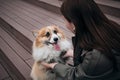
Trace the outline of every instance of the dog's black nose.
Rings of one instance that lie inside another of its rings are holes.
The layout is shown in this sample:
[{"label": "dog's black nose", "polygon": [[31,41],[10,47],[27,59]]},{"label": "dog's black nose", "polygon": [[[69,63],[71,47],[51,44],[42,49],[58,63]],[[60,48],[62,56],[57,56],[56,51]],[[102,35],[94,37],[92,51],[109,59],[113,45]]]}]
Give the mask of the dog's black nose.
[{"label": "dog's black nose", "polygon": [[57,43],[58,39],[59,38],[54,38],[54,42],[55,40]]}]

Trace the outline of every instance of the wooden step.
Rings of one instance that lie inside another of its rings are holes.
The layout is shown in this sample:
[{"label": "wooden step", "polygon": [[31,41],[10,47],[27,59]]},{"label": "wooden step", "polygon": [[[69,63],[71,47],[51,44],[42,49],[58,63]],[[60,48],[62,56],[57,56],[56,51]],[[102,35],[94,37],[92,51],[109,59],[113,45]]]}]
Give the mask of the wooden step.
[{"label": "wooden step", "polygon": [[106,18],[107,16],[110,20],[114,20],[113,21],[118,23],[120,26],[120,18],[113,16],[106,14]]},{"label": "wooden step", "polygon": [[116,0],[95,0],[96,2],[104,13],[110,15],[120,18],[120,2]]},{"label": "wooden step", "polygon": [[[48,10],[49,11],[56,12],[54,13],[60,14],[61,13],[59,9],[61,5],[62,2],[60,2],[60,6],[58,0],[23,0],[31,4],[33,4],[39,7],[41,7]],[[56,5],[56,3],[57,3],[57,4]]]},{"label": "wooden step", "polygon": [[9,77],[9,75],[5,69],[4,68],[2,64],[1,66],[1,59],[0,61],[0,80],[4,79]]},{"label": "wooden step", "polygon": [[[98,4],[101,9],[105,14],[108,18],[114,21],[118,21],[117,22],[119,25],[120,23],[118,23],[120,20],[120,2],[119,1],[109,0],[95,0],[97,4]],[[61,14],[59,10],[62,3],[60,0],[23,0],[26,1],[37,6],[41,7],[50,11],[52,11],[58,14]],[[110,16],[107,16],[108,15]]]},{"label": "wooden step", "polygon": [[[33,51],[31,49],[32,43],[31,39],[30,41],[31,37],[30,39],[28,32],[27,34],[28,31],[23,28],[24,29],[19,29],[22,27],[10,19],[9,18],[9,17],[2,15],[3,18],[4,16],[4,21],[1,17],[0,20],[0,24],[2,25],[1,28],[3,28],[6,32],[10,33],[8,34],[10,35],[20,44],[30,53]],[[7,21],[10,23],[9,25],[7,22]],[[15,26],[17,27],[13,27],[13,25]],[[25,31],[24,32],[24,30],[25,30]],[[29,33],[30,33],[30,32],[29,31]]]},{"label": "wooden step", "polygon": [[0,48],[0,54],[1,58],[0,56],[0,80],[18,80],[14,73],[12,72],[8,65],[3,58],[3,55],[2,57],[1,54],[4,54],[1,50]]},{"label": "wooden step", "polygon": [[[65,27],[64,22],[61,18],[60,15],[55,14],[45,10],[39,7],[34,6],[29,4],[22,1],[12,0],[14,1],[5,0],[7,1],[1,0],[0,8],[1,10],[1,18],[5,20],[3,16],[2,15],[6,16],[11,19],[15,21],[18,24],[28,30],[31,33],[28,35],[32,35],[32,32],[31,31],[35,29],[40,29],[42,27],[50,25],[58,25],[65,33],[69,39],[70,39],[73,34]],[[30,38],[31,41],[33,41],[33,35],[31,40]],[[11,25],[11,23],[9,20],[8,23],[9,21]]]},{"label": "wooden step", "polygon": [[26,62],[31,59],[32,59],[31,56],[31,54],[24,49],[19,43],[16,43],[18,42],[14,40],[16,39],[14,39],[6,32],[1,28],[2,25],[0,25],[0,43],[1,43],[0,48],[2,52],[1,54],[0,52],[0,58],[2,58],[5,62],[9,68],[14,74],[15,72],[15,76],[19,79],[17,80],[30,80],[30,76],[31,66],[28,66],[30,65]]}]

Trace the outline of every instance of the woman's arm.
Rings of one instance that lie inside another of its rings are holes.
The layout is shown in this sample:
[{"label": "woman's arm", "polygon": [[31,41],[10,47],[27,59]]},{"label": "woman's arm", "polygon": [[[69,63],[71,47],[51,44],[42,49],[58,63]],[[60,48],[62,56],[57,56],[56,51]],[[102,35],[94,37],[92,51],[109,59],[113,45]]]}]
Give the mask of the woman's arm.
[{"label": "woman's arm", "polygon": [[88,69],[90,65],[92,57],[92,53],[90,52],[88,52],[84,58],[83,63],[79,64],[78,66],[74,67],[67,65],[61,64],[59,63],[55,65],[53,69],[55,73],[61,77],[65,78],[65,80],[79,80],[86,76],[85,71],[85,69]]},{"label": "woman's arm", "polygon": [[63,80],[79,80],[85,77],[89,77],[85,75],[98,76],[102,74],[103,74],[111,69],[112,67],[111,61],[108,59],[102,54],[98,51],[96,50],[92,50],[94,51],[87,52],[84,58],[82,63],[77,66],[74,67],[58,63],[53,63],[49,64],[47,63],[48,68],[52,68],[55,73],[59,76],[63,78],[65,79]]},{"label": "woman's arm", "polygon": [[93,76],[95,78],[97,76],[101,76],[101,75],[105,76],[106,74],[106,73],[110,72],[113,68],[112,62],[103,54],[97,50],[92,50],[94,51],[87,52],[84,58],[82,63],[75,67],[67,66],[69,65],[60,64],[56,64],[53,69],[56,74],[62,77],[66,80],[80,80],[85,77],[86,78],[90,78],[90,76]]},{"label": "woman's arm", "polygon": [[78,65],[79,66],[74,67],[62,64],[58,63],[50,63],[50,64],[42,62],[42,64],[48,68],[52,68],[55,73],[59,76],[65,79],[66,80],[77,80],[78,78],[78,80],[84,77],[85,75],[85,73],[83,67],[87,67],[85,68],[89,67],[89,66],[92,56],[91,54],[93,53],[87,53],[87,54],[84,59],[83,63]]}]

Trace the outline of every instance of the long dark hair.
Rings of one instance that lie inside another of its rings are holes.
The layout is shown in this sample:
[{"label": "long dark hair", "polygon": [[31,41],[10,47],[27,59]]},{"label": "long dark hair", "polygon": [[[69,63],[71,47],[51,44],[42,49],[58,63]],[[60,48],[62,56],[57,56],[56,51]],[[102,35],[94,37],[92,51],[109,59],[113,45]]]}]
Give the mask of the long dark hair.
[{"label": "long dark hair", "polygon": [[107,18],[106,17],[97,5],[93,0],[65,0],[62,5],[61,8],[61,12],[66,19],[70,22],[71,22],[75,25],[75,29],[76,43],[77,45],[79,42],[80,47],[86,50],[96,49],[99,50],[105,54],[109,59],[113,61],[114,65],[115,63],[115,59],[111,51],[112,49],[116,50],[120,50],[120,25],[112,21]]}]

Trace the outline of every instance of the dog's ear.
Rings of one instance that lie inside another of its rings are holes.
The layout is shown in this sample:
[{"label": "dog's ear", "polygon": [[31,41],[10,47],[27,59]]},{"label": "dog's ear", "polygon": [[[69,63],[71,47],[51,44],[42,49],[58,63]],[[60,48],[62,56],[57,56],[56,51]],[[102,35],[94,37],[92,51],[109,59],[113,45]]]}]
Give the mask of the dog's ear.
[{"label": "dog's ear", "polygon": [[35,38],[38,34],[38,30],[32,30],[32,33]]}]

